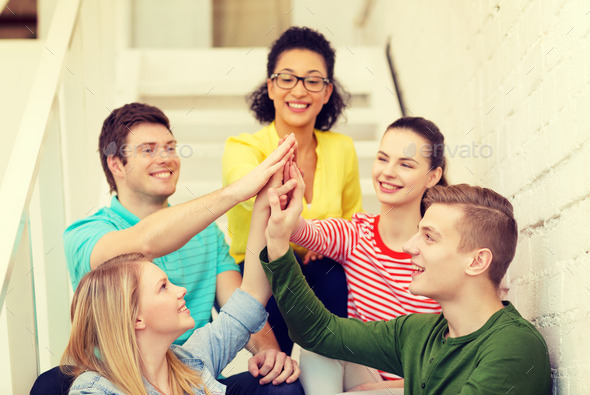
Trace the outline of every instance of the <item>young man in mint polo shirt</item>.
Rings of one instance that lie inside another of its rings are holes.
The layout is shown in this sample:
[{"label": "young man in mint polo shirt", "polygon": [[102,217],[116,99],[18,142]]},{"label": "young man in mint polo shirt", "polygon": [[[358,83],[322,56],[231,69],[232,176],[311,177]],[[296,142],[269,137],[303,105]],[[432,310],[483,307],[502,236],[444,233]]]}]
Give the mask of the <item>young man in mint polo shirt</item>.
[{"label": "young man in mint polo shirt", "polygon": [[522,317],[511,303],[500,299],[498,287],[515,253],[518,230],[509,201],[492,190],[463,184],[447,187],[438,186],[429,190],[424,201],[426,212],[415,235],[402,248],[412,255],[413,278],[409,288],[411,292],[429,297],[440,303],[443,314],[411,314],[388,321],[370,322],[336,317],[323,307],[307,284],[289,246],[289,237],[298,224],[301,208],[301,195],[304,188],[303,181],[296,168],[290,167],[291,177],[297,179],[298,185],[288,206],[282,210],[276,193],[269,189],[270,211],[258,210],[253,214],[269,219],[266,231],[267,248],[260,253],[260,260],[280,309],[289,327],[290,337],[304,348],[331,358],[350,361],[387,371],[405,377],[405,394],[550,394],[550,363],[546,343],[534,326]]},{"label": "young man in mint polo shirt", "polygon": [[[242,179],[222,189],[179,205],[169,206],[168,199],[175,191],[180,169],[180,161],[176,153],[176,141],[170,130],[169,120],[159,108],[144,104],[133,103],[114,110],[104,121],[99,140],[99,152],[103,169],[112,191],[116,193],[111,202],[111,206],[102,208],[95,214],[71,224],[64,232],[64,241],[67,263],[74,289],[84,274],[111,258],[124,253],[141,252],[167,273],[170,281],[187,289],[186,303],[198,327],[205,325],[211,318],[211,310],[215,300],[222,306],[241,282],[239,268],[229,255],[224,236],[214,221],[236,204],[255,196],[277,170],[282,168],[293,152],[295,140],[292,135],[265,161]],[[274,394],[278,387],[259,385],[270,383],[280,386],[283,394],[302,393],[299,382],[287,385],[298,377],[299,369],[295,361],[281,352],[269,324],[267,328],[254,335],[247,347],[254,355],[248,363],[249,372],[227,378],[228,393],[264,393],[265,387]],[[194,328],[176,341],[181,344],[189,337]]]}]

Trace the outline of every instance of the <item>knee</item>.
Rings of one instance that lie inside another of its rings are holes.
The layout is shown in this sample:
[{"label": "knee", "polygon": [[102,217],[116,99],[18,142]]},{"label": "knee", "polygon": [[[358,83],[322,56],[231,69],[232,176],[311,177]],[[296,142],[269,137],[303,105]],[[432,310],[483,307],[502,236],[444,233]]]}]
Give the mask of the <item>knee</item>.
[{"label": "knee", "polygon": [[256,395],[305,395],[301,381],[297,380],[294,382],[289,384],[287,383],[283,383],[279,385],[275,385],[269,384],[259,387],[259,389],[256,393]]}]

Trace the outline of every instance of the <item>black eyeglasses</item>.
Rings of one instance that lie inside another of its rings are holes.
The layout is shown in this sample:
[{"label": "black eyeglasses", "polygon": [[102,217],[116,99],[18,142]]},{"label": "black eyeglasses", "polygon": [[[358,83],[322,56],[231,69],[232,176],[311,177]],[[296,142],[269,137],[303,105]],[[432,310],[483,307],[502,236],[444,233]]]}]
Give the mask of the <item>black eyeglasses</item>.
[{"label": "black eyeglasses", "polygon": [[275,80],[278,86],[283,89],[291,89],[295,87],[300,80],[303,81],[303,85],[305,89],[311,92],[319,92],[323,90],[326,85],[330,83],[329,79],[317,76],[300,77],[289,73],[275,73],[270,76],[270,80]]}]

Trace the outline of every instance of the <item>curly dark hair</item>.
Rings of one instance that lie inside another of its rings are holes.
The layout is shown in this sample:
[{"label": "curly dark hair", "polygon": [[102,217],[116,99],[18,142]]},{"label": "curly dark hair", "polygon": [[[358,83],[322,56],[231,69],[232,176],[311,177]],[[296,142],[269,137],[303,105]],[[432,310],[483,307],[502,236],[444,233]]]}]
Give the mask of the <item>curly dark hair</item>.
[{"label": "curly dark hair", "polygon": [[[329,100],[322,108],[316,119],[314,128],[324,131],[328,130],[334,125],[346,106],[350,96],[334,78],[335,51],[328,40],[318,31],[305,27],[290,27],[272,44],[267,61],[267,79],[273,73],[279,56],[286,51],[296,49],[305,49],[316,53],[323,57],[326,65],[328,76],[334,87]],[[273,102],[268,96],[267,84],[265,80],[249,97],[250,108],[255,114],[256,119],[262,123],[271,123],[275,117],[275,110]]]}]

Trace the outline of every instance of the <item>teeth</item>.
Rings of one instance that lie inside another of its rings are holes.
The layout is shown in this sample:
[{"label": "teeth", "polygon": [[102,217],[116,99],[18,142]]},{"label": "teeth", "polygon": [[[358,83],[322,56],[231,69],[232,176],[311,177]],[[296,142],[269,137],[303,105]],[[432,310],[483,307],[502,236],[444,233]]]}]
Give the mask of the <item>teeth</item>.
[{"label": "teeth", "polygon": [[180,310],[179,308],[179,312],[182,312],[187,310],[186,306],[183,306]]},{"label": "teeth", "polygon": [[171,174],[170,172],[161,172],[152,174],[155,178],[159,178],[161,179],[168,178],[172,175]]},{"label": "teeth", "polygon": [[307,107],[307,104],[293,103],[289,103],[289,106],[293,108],[299,109],[303,109]]},{"label": "teeth", "polygon": [[423,272],[424,270],[424,269],[414,264],[412,265],[413,269],[415,269],[416,271]]},{"label": "teeth", "polygon": [[382,181],[381,185],[384,189],[391,190],[399,189],[399,187],[389,184],[383,183]]}]

